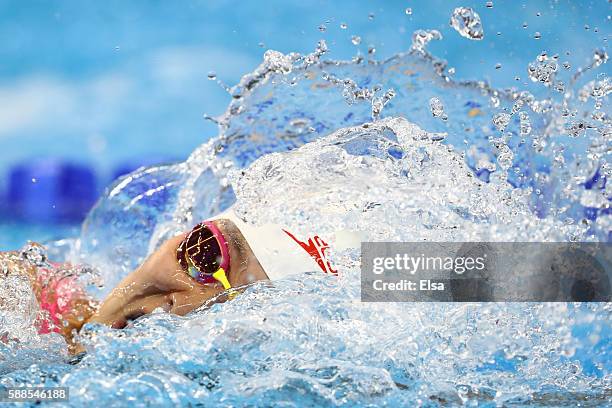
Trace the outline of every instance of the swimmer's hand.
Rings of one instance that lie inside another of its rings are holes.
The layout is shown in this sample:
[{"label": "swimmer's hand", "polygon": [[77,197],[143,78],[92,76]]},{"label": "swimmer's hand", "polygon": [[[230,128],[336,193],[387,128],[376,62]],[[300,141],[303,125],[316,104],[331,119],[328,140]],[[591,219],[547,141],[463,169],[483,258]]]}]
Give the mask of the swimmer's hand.
[{"label": "swimmer's hand", "polygon": [[198,283],[184,272],[176,259],[176,249],[186,235],[180,235],[168,240],[145,261],[141,266],[126,277],[119,284],[104,301],[99,309],[89,321],[101,323],[116,328],[123,328],[132,320],[149,313],[158,308],[180,315],[184,315],[200,306],[207,300],[223,292],[223,288],[219,283],[204,285]]}]

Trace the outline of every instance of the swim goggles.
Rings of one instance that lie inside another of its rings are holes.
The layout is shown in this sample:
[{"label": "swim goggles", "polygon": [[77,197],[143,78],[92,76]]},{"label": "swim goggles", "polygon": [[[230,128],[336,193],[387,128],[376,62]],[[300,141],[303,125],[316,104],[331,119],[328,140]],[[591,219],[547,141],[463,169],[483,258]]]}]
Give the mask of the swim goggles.
[{"label": "swim goggles", "polygon": [[214,283],[216,281],[220,282],[226,290],[232,289],[226,274],[230,264],[229,247],[223,235],[214,223],[209,221],[205,221],[195,226],[188,234],[178,247],[176,253],[176,257],[179,263],[185,272],[199,283],[204,284]]}]

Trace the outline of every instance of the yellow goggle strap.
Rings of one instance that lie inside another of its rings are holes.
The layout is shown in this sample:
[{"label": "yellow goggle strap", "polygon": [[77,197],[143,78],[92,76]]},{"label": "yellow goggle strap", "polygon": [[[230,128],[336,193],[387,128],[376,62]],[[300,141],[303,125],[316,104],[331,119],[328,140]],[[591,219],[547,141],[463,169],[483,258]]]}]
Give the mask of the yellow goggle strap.
[{"label": "yellow goggle strap", "polygon": [[231,289],[231,285],[228,280],[225,272],[223,268],[219,268],[216,272],[212,274],[212,277],[222,284],[225,290]]}]

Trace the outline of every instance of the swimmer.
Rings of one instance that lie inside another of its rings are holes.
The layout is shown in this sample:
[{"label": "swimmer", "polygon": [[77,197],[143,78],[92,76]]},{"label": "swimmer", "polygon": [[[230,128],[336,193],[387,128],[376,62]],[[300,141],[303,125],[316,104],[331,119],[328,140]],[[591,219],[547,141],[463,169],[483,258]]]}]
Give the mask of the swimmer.
[{"label": "swimmer", "polygon": [[[36,328],[40,334],[47,334],[53,332],[61,334],[65,339],[71,352],[77,352],[78,346],[74,340],[74,335],[93,314],[97,307],[96,302],[90,297],[77,281],[77,277],[70,273],[69,265],[62,265],[49,262],[43,257],[44,249],[36,243],[30,243],[21,251],[4,252],[0,254],[0,284],[4,284],[8,278],[21,278],[27,280],[42,313],[36,321]],[[0,308],[9,308],[13,302],[5,297],[0,296]],[[10,333],[0,333],[0,341],[5,343],[16,340],[10,337]]]},{"label": "swimmer", "polygon": [[[262,280],[276,280],[299,272],[321,271],[332,274],[337,274],[327,259],[328,245],[318,236],[301,239],[291,232],[276,225],[251,226],[243,221],[230,209],[216,217],[198,224],[190,231],[176,236],[166,241],[140,266],[121,281],[101,304],[97,305],[79,285],[75,277],[61,272],[69,269],[40,259],[41,247],[33,243],[23,252],[0,253],[0,271],[18,274],[29,280],[37,299],[40,308],[49,314],[39,328],[39,333],[57,332],[63,335],[73,353],[83,350],[74,340],[74,334],[87,322],[101,323],[117,329],[123,328],[131,321],[158,308],[183,316],[210,301],[219,301],[236,297],[241,287]],[[0,297],[0,307],[4,306]]]},{"label": "swimmer", "polygon": [[242,221],[232,209],[197,225],[190,231],[167,240],[138,268],[121,281],[105,300],[90,321],[105,324],[115,328],[123,328],[130,321],[159,308],[180,315],[185,315],[224,292],[231,298],[237,295],[236,289],[260,280],[276,280],[296,273],[314,271],[337,274],[327,259],[328,246],[319,236],[309,237],[304,240],[277,225],[252,226]]}]

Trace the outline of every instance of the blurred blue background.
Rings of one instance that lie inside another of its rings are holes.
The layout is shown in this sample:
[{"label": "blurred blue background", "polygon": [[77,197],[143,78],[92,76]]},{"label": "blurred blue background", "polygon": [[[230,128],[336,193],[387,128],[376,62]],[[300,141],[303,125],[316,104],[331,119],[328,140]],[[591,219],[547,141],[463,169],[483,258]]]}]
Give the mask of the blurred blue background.
[{"label": "blurred blue background", "polygon": [[[611,5],[609,0],[573,1],[492,1],[493,7],[486,7],[486,1],[345,1],[180,1],[84,1],[0,0],[0,246],[0,250],[17,248],[28,239],[43,241],[77,234],[79,224],[99,194],[117,176],[144,165],[184,160],[195,147],[217,134],[216,126],[203,116],[222,114],[230,99],[222,86],[207,77],[213,71],[221,82],[231,86],[258,65],[266,49],[305,53],[312,51],[319,39],[325,38],[330,49],[328,58],[347,59],[374,46],[378,60],[408,49],[414,29],[440,29],[445,39],[430,45],[430,50],[456,68],[456,78],[486,80],[498,87],[516,86],[538,92],[528,80],[526,67],[540,52],[557,53],[574,67],[587,64],[596,48],[606,48],[610,30]],[[480,14],[486,35],[483,41],[467,41],[452,29],[448,22],[453,9],[459,6],[472,7]],[[353,34],[363,37],[359,47],[350,42]]]}]

